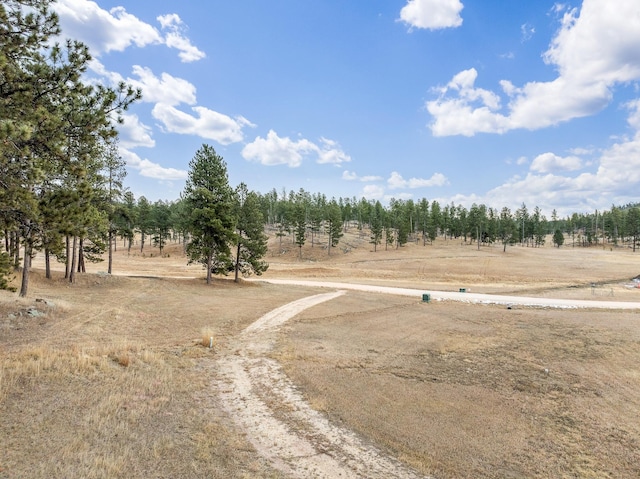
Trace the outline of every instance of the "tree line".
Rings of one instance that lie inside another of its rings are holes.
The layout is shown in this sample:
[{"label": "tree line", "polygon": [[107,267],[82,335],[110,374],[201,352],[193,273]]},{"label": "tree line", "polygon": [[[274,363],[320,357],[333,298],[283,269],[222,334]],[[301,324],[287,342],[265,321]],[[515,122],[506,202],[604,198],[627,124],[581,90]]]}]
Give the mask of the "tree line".
[{"label": "tree line", "polygon": [[20,296],[27,295],[32,258],[37,251],[44,252],[46,277],[51,279],[51,259],[65,262],[65,277],[72,283],[76,273],[85,271],[85,261],[99,261],[108,251],[108,273],[112,268],[112,252],[118,235],[127,238],[130,246],[137,227],[143,249],[146,239],[162,248],[170,234],[182,231],[190,261],[206,264],[208,283],[212,273],[235,271],[237,281],[239,273],[261,273],[268,266],[260,259],[266,251],[266,237],[256,195],[243,184],[232,190],[228,183],[225,163],[210,146],[204,145],[193,159],[182,200],[176,205],[164,202],[150,203],[141,197],[137,202],[122,185],[127,171],[118,151],[117,123],[122,122],[121,113],[141,97],[141,92],[124,83],[112,88],[87,82],[83,77],[91,58],[88,47],[81,42],[69,40],[63,46],[53,40],[61,34],[58,16],[51,8],[52,0],[6,0],[0,4],[0,230],[3,241],[0,251],[0,288],[10,288],[8,278],[14,269],[21,267]]},{"label": "tree line", "polygon": [[554,209],[549,220],[536,205],[531,211],[525,204],[513,212],[509,207],[495,208],[480,204],[474,204],[469,208],[451,203],[443,206],[437,201],[430,201],[424,198],[417,201],[393,199],[385,206],[380,201],[363,198],[341,198],[328,200],[324,194],[312,194],[303,190],[286,192],[273,190],[261,197],[263,215],[277,236],[294,235],[295,244],[304,244],[300,232],[305,230],[313,243],[314,235],[324,223],[329,231],[330,244],[335,246],[341,235],[338,230],[331,227],[341,217],[343,229],[351,225],[366,234],[375,251],[380,246],[397,248],[411,241],[420,241],[424,245],[431,243],[439,236],[445,239],[459,239],[463,242],[474,243],[478,245],[500,243],[505,251],[508,245],[520,244],[524,246],[537,247],[543,246],[550,234],[555,247],[563,245],[566,236],[572,240],[572,246],[589,246],[630,242],[635,251],[636,244],[640,236],[640,209],[638,205],[612,206],[611,210],[584,214],[577,213],[561,218]]}]

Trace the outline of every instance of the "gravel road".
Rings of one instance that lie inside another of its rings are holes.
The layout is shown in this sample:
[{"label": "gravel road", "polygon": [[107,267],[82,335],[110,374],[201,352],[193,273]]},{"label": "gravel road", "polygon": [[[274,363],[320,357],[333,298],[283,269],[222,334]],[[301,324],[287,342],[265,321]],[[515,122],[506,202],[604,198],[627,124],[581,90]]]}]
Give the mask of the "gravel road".
[{"label": "gravel road", "polygon": [[273,279],[259,280],[273,284],[288,285],[313,286],[333,289],[352,290],[400,295],[421,298],[423,294],[428,293],[433,301],[448,300],[484,304],[494,304],[515,305],[535,307],[566,308],[626,309],[640,309],[640,302],[582,300],[499,295],[464,292],[453,292],[424,290],[346,283],[299,280]]}]

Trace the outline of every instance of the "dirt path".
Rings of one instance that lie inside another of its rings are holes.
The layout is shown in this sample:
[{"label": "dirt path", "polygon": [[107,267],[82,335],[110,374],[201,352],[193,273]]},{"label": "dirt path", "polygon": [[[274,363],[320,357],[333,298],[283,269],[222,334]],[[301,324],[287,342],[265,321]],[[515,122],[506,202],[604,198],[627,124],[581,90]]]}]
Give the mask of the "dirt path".
[{"label": "dirt path", "polygon": [[[308,285],[339,289],[339,291],[315,295],[298,300],[271,311],[246,328],[216,363],[220,374],[216,384],[224,409],[245,433],[260,455],[268,460],[274,467],[290,477],[343,478],[373,477],[396,478],[415,478],[422,477],[396,460],[389,457],[348,430],[334,425],[307,404],[294,385],[283,372],[279,364],[267,356],[274,346],[279,327],[301,311],[344,294],[346,289],[421,297],[424,291],[411,289],[340,283],[274,279],[267,281],[276,284]],[[521,297],[435,291],[430,293],[433,300],[450,300],[499,304],[513,304],[542,307],[570,308],[582,307],[618,309],[640,309],[640,303],[632,302],[592,301]]]},{"label": "dirt path", "polygon": [[269,460],[273,467],[292,477],[337,478],[379,477],[383,478],[415,478],[422,477],[397,461],[386,456],[372,445],[366,443],[352,432],[334,425],[307,404],[283,371],[277,362],[267,357],[267,353],[273,348],[277,330],[285,322],[307,308],[342,295],[344,290],[307,297],[273,310],[245,329],[218,362],[219,378],[216,385],[224,408],[243,431],[261,456]]},{"label": "dirt path", "polygon": [[416,297],[421,299],[423,294],[429,293],[432,300],[449,300],[473,303],[514,305],[538,307],[565,308],[627,309],[640,309],[640,302],[616,301],[604,301],[569,299],[549,298],[503,295],[487,294],[464,292],[430,291],[414,289],[346,283],[279,279],[260,279],[259,281],[283,285],[315,286],[336,289],[345,289]]}]

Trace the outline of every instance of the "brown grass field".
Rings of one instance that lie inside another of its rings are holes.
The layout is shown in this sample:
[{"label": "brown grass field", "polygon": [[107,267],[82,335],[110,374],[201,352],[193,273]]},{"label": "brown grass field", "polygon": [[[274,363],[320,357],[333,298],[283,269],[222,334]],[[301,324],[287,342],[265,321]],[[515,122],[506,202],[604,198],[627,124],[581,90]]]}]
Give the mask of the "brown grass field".
[{"label": "brown grass field", "polygon": [[[305,311],[281,328],[272,357],[278,360],[312,407],[422,474],[440,478],[640,478],[640,311],[534,308],[480,305],[461,302],[424,302],[413,298],[352,291]],[[274,478],[284,476],[257,455],[247,438],[222,409],[212,385],[217,371],[211,366],[244,327],[278,306],[317,293],[318,289],[219,278],[209,287],[199,266],[187,266],[179,245],[171,245],[163,257],[146,245],[144,255],[117,247],[113,276],[104,275],[105,264],[90,265],[73,286],[65,282],[58,267],[53,280],[44,280],[40,256],[35,260],[28,299],[0,291],[0,478]],[[296,278],[451,291],[467,291],[546,297],[640,302],[640,289],[628,287],[640,272],[640,254],[625,248],[522,247],[478,246],[440,238],[432,246],[412,243],[398,249],[372,246],[354,231],[329,256],[323,242],[299,250],[288,238],[271,241],[265,278]]]}]

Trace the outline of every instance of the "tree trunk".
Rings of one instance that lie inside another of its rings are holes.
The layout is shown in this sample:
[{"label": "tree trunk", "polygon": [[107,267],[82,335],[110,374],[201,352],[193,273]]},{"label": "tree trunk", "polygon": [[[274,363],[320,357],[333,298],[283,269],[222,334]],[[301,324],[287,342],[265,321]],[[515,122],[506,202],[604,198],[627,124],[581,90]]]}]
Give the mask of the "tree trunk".
[{"label": "tree trunk", "polygon": [[142,254],[143,250],[145,241],[145,234],[143,233],[141,233],[141,246],[140,251]]},{"label": "tree trunk", "polygon": [[211,284],[211,273],[212,265],[213,251],[213,247],[207,257],[207,267],[206,282],[208,285]]},{"label": "tree trunk", "polygon": [[14,246],[13,245],[14,259],[14,269],[18,269],[20,265],[20,248],[19,243],[20,245],[19,239],[18,232],[14,232],[12,239]]},{"label": "tree trunk", "polygon": [[71,260],[71,264],[69,270],[69,280],[70,284],[75,282],[75,278],[76,256],[76,251],[77,237],[75,236],[74,235],[72,245]]},{"label": "tree trunk", "polygon": [[46,279],[51,279],[50,257],[50,252],[48,248],[45,248],[44,252],[45,258],[45,275]]},{"label": "tree trunk", "polygon": [[65,272],[64,278],[67,279],[69,278],[70,269],[71,261],[70,240],[70,238],[68,234],[66,237],[66,247],[65,245],[66,251]]},{"label": "tree trunk", "polygon": [[20,297],[26,297],[28,289],[29,275],[31,265],[31,261],[32,247],[31,243],[30,232],[25,240],[24,249],[25,250],[24,255],[23,267],[21,284],[21,288],[19,294]]},{"label": "tree trunk", "polygon": [[78,248],[78,272],[86,273],[84,257],[84,253],[83,246],[84,238],[80,238]]},{"label": "tree trunk", "polygon": [[109,241],[108,262],[108,274],[112,274],[113,249],[114,242],[113,239],[113,233],[111,229],[109,231],[108,243]]},{"label": "tree trunk", "polygon": [[237,248],[236,262],[235,269],[235,277],[234,282],[238,283],[239,281],[239,263],[240,261],[241,243],[239,238]]}]

